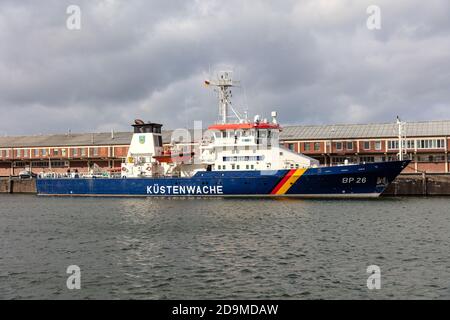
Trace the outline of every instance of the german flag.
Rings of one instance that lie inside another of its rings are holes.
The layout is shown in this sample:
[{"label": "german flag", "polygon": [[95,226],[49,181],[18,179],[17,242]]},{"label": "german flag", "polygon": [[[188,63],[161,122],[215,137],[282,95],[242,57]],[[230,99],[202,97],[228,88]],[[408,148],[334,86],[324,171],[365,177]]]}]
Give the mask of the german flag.
[{"label": "german flag", "polygon": [[283,178],[275,187],[271,192],[272,195],[284,195],[291,187],[307,170],[308,169],[303,168],[301,169],[293,169],[289,171],[288,172]]}]

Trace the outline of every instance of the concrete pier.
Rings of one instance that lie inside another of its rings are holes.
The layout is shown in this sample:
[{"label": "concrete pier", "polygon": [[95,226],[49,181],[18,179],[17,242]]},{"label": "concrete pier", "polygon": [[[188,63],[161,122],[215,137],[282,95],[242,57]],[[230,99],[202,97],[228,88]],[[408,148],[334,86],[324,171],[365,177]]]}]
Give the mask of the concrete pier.
[{"label": "concrete pier", "polygon": [[423,173],[421,174],[400,174],[397,178],[387,189],[383,194],[385,196],[444,196],[450,195],[450,174],[427,174]]},{"label": "concrete pier", "polygon": [[0,179],[0,193],[24,193],[35,194],[36,192],[36,186],[35,179],[24,179],[22,180],[17,177],[3,177],[1,178]]}]

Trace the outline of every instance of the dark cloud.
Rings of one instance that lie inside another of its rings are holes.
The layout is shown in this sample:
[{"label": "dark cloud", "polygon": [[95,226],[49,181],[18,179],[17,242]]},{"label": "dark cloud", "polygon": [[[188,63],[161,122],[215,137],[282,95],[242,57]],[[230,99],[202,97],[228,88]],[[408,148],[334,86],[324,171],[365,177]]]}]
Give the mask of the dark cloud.
[{"label": "dark cloud", "polygon": [[[191,125],[194,120],[204,120],[205,124],[216,120],[217,105],[213,93],[202,87],[202,80],[209,76],[209,71],[225,66],[233,69],[244,85],[235,91],[236,104],[254,113],[268,113],[275,108],[279,111],[280,121],[286,124],[377,122],[393,121],[396,115],[411,120],[450,118],[450,23],[448,16],[450,5],[447,0],[429,0],[368,1],[360,0],[334,1],[324,0],[284,1],[280,4],[270,1],[170,1],[127,0],[79,1],[54,0],[38,1],[0,1],[0,134],[19,134],[73,131],[92,131],[127,130],[131,120],[139,118],[162,122],[167,129]],[[80,5],[82,12],[82,30],[69,32],[66,27],[66,7],[71,4]],[[380,5],[382,15],[382,30],[371,31],[366,28],[366,8],[372,4]]]}]

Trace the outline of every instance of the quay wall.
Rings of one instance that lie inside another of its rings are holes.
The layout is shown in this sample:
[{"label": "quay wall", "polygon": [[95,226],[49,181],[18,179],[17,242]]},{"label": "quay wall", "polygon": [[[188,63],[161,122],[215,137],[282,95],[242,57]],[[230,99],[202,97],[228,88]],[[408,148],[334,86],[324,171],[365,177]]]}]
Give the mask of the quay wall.
[{"label": "quay wall", "polygon": [[5,178],[0,178],[0,193],[25,193],[34,194],[38,191],[36,191],[36,186],[35,179],[24,179],[22,180],[17,177],[3,177]]},{"label": "quay wall", "polygon": [[421,174],[400,174],[393,183],[387,188],[383,194],[383,196],[443,196],[450,195],[450,174],[428,174],[423,173]]}]

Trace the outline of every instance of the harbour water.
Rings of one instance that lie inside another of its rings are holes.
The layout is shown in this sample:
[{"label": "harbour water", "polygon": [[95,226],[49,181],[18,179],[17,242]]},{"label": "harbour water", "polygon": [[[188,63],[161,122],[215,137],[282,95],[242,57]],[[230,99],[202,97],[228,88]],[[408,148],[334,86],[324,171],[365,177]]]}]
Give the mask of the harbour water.
[{"label": "harbour water", "polygon": [[[0,299],[303,299],[450,299],[450,198],[386,198],[371,200],[227,199],[64,198],[49,198],[30,195],[0,195]],[[66,288],[67,268],[72,264],[81,268],[81,290],[70,290]],[[381,269],[381,289],[367,289],[367,268],[375,264]]]}]

